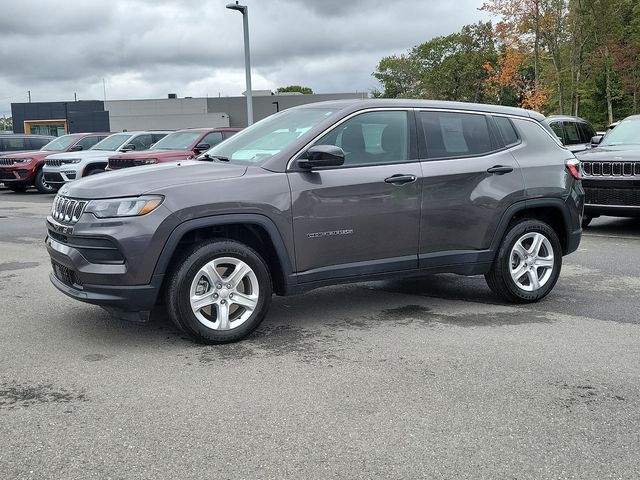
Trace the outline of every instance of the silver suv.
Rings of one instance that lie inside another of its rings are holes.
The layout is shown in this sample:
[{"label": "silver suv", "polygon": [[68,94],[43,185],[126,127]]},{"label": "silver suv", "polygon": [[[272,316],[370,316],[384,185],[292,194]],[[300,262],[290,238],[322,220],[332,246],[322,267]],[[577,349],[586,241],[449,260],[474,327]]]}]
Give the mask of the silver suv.
[{"label": "silver suv", "polygon": [[312,104],[289,109],[256,123],[193,160],[138,167],[65,185],[56,197],[47,220],[47,247],[54,267],[50,279],[58,289],[77,300],[101,305],[123,317],[145,321],[156,303],[164,303],[173,322],[198,342],[217,343],[236,341],[250,334],[266,315],[273,294],[288,295],[331,284],[441,272],[484,276],[492,290],[509,302],[535,302],[549,293],[559,277],[563,256],[576,250],[580,242],[584,193],[581,185],[579,163],[542,124],[544,116],[521,109],[472,104],[408,100],[352,100]]}]

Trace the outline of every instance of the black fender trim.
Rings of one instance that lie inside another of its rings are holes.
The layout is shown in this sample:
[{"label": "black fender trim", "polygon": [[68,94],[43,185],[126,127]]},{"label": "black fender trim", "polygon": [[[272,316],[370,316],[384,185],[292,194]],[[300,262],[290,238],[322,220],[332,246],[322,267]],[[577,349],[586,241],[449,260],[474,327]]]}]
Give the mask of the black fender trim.
[{"label": "black fender trim", "polygon": [[186,221],[176,226],[169,236],[163,248],[154,270],[154,275],[164,275],[180,240],[189,232],[195,230],[202,228],[235,224],[254,225],[264,228],[271,240],[275,248],[278,259],[286,284],[295,283],[292,266],[283,240],[274,222],[266,216],[257,214],[222,214],[194,219]]},{"label": "black fender trim", "polygon": [[580,225],[576,225],[576,229],[572,229],[572,223],[570,214],[565,199],[559,198],[540,198],[521,201],[513,204],[506,210],[501,219],[492,239],[489,250],[493,253],[494,260],[500,244],[506,233],[509,224],[514,215],[520,212],[535,208],[548,207],[559,211],[562,215],[565,227],[566,243],[566,249],[565,254],[571,253],[577,249],[582,231]]}]

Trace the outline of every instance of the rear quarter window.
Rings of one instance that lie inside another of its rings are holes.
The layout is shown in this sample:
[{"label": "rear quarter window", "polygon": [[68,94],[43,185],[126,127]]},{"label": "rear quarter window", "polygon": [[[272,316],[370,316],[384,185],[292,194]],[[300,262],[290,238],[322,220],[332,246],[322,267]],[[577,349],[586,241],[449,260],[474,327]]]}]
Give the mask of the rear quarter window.
[{"label": "rear quarter window", "polygon": [[510,119],[505,117],[494,117],[496,124],[504,142],[505,146],[511,146],[519,143],[520,139],[517,132]]}]

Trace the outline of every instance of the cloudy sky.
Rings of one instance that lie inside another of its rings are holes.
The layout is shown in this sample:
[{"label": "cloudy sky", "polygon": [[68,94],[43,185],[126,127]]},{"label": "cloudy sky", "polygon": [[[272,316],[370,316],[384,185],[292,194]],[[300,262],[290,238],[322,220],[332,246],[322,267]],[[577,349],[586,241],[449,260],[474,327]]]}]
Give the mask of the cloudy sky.
[{"label": "cloudy sky", "polygon": [[[235,96],[244,91],[244,64],[241,14],[223,8],[230,0],[66,0],[0,0],[0,115],[10,114],[10,103],[27,101],[27,90],[31,90],[32,101],[72,100],[75,91],[79,99],[102,99],[104,77],[107,99],[161,98],[170,92],[183,96]],[[433,37],[459,30],[462,25],[489,18],[478,10],[481,0],[247,0],[249,7],[253,89],[271,89],[292,84],[308,85],[317,93],[369,91],[378,86],[371,74],[383,56],[402,52]]]}]

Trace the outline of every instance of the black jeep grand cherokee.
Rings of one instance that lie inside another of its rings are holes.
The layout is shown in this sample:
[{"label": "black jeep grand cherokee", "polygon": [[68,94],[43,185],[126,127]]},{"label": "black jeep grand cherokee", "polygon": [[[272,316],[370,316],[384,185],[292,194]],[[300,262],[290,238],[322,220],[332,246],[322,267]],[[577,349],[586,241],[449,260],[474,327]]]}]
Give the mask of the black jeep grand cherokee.
[{"label": "black jeep grand cherokee", "polygon": [[587,226],[593,218],[602,215],[625,217],[640,216],[640,115],[635,115],[627,118],[605,136],[597,148],[575,154],[583,164],[583,186],[586,194],[583,227]]}]

